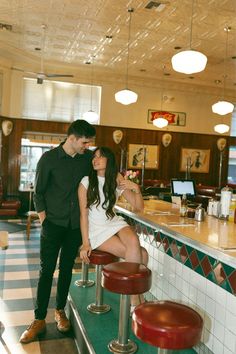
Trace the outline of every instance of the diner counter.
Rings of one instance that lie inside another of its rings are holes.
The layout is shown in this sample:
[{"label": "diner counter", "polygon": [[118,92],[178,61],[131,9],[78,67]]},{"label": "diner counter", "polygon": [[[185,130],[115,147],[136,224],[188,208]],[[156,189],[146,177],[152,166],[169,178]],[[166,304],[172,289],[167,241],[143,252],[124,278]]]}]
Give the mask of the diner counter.
[{"label": "diner counter", "polygon": [[225,220],[221,220],[212,216],[205,215],[205,220],[200,222],[196,221],[192,218],[182,217],[179,214],[179,206],[175,204],[170,203],[160,200],[149,200],[144,201],[145,205],[144,212],[139,213],[134,212],[131,206],[125,202],[119,202],[116,206],[117,211],[151,227],[158,228],[158,230],[167,233],[171,236],[187,244],[205,252],[230,265],[236,268],[236,224]]},{"label": "diner counter", "polygon": [[149,256],[149,265],[153,275],[151,291],[146,295],[148,300],[160,300],[171,299],[178,302],[182,302],[190,306],[200,313],[204,321],[204,327],[200,345],[194,347],[197,353],[206,354],[236,354],[236,224],[210,216],[206,215],[205,220],[201,222],[185,217],[179,217],[179,206],[160,200],[148,200],[142,213],[135,213],[128,203],[120,201],[116,207],[117,212],[123,216],[134,229],[139,237],[141,245],[147,249]]}]

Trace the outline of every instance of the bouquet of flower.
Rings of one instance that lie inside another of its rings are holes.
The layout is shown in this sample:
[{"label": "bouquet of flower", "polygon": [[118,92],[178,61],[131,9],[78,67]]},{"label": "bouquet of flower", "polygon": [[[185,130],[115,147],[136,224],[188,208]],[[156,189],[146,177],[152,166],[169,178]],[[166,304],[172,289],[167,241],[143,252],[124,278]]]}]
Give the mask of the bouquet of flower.
[{"label": "bouquet of flower", "polygon": [[129,180],[137,184],[139,184],[139,171],[137,171],[127,170],[126,172],[125,170],[124,177],[124,178]]}]

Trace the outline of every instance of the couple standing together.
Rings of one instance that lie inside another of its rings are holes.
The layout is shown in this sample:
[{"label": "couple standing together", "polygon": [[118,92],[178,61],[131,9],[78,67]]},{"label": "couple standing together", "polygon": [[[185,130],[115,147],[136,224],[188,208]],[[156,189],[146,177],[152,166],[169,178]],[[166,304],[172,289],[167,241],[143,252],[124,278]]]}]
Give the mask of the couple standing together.
[{"label": "couple standing together", "polygon": [[[84,120],[77,120],[70,124],[65,142],[53,149],[44,153],[38,163],[36,173],[34,199],[35,207],[41,223],[40,248],[40,268],[34,315],[35,319],[20,337],[20,342],[25,344],[32,341],[46,330],[46,324],[45,320],[52,287],[53,276],[59,256],[59,272],[57,284],[55,319],[59,331],[66,332],[70,330],[70,323],[64,311],[71,281],[74,262],[80,246],[80,257],[84,262],[89,262],[89,256],[93,248],[111,253],[130,262],[147,264],[148,258],[146,250],[140,246],[138,237],[123,219],[115,214],[114,207],[118,196],[122,193],[132,206],[139,210],[143,210],[143,201],[139,186],[131,181],[125,179],[118,172],[114,154],[109,148],[100,147],[91,152],[88,148],[95,136],[95,128]],[[137,294],[131,297],[131,304],[134,306],[141,302]]]}]

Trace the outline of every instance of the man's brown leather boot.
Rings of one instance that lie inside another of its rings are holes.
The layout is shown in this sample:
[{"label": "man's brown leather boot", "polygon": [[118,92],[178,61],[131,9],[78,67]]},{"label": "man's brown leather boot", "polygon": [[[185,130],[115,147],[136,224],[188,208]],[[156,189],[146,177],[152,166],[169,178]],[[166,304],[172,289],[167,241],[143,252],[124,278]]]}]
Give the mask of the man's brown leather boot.
[{"label": "man's brown leather boot", "polygon": [[28,343],[36,339],[38,335],[39,335],[45,332],[46,328],[46,324],[45,320],[39,320],[35,319],[30,325],[23,333],[21,336],[19,341],[24,344]]}]

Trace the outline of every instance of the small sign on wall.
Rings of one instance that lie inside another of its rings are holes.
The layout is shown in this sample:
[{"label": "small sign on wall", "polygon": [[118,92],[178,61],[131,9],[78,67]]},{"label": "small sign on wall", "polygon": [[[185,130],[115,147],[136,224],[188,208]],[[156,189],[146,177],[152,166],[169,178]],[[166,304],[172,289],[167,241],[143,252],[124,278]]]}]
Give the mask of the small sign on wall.
[{"label": "small sign on wall", "polygon": [[177,112],[171,111],[157,110],[149,109],[148,112],[148,123],[151,123],[152,125],[153,120],[160,117],[166,118],[168,120],[168,124],[170,125],[181,126],[185,126],[186,124],[186,113],[184,112]]}]

